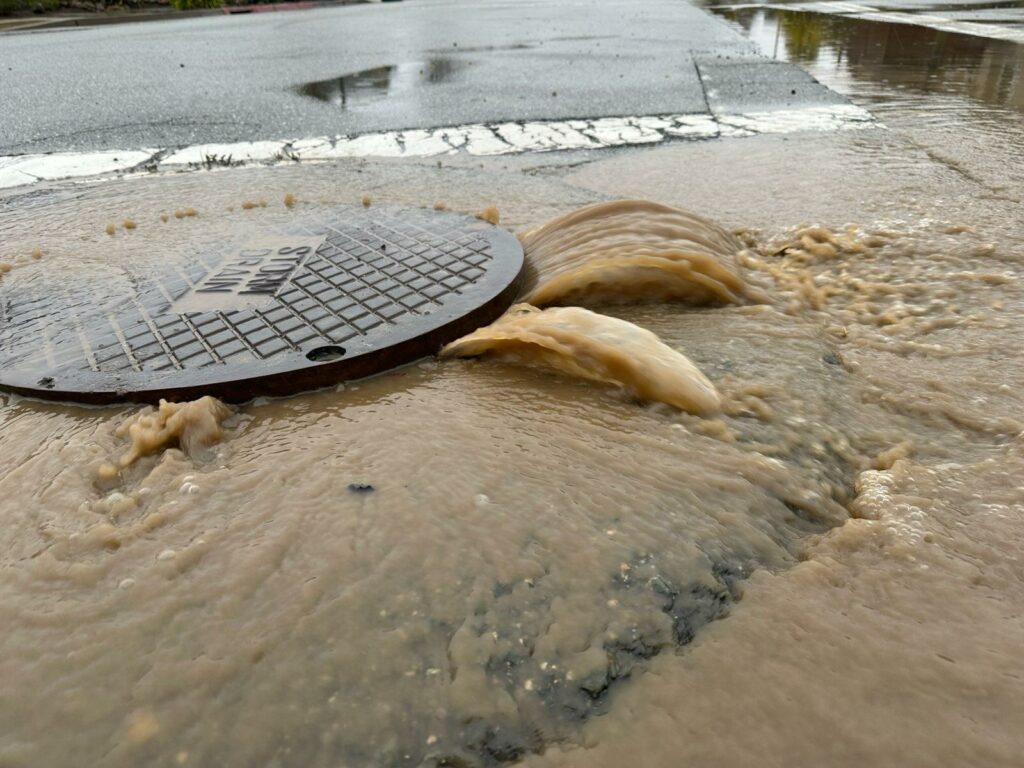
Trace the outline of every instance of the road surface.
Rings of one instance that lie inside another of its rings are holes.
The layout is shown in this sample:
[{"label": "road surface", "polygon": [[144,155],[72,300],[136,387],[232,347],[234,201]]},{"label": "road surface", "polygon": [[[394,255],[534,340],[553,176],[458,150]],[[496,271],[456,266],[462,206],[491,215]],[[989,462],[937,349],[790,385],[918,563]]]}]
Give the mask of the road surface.
[{"label": "road surface", "polygon": [[0,123],[0,156],[59,151],[177,147],[202,143],[285,139],[492,122],[639,115],[734,113],[840,103],[844,99],[814,82],[795,65],[764,60],[748,40],[724,21],[682,0],[575,0],[553,3],[542,0],[479,3],[475,0],[410,0],[400,3],[348,6],[282,13],[213,17],[14,34],[0,36],[0,84],[4,116]]}]

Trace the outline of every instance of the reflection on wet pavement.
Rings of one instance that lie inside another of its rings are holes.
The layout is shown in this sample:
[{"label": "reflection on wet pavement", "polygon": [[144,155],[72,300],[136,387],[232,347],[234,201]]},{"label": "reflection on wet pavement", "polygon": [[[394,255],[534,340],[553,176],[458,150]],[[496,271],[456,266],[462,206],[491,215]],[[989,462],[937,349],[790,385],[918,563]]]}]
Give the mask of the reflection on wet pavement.
[{"label": "reflection on wet pavement", "polygon": [[738,3],[710,0],[706,5],[718,11],[789,10],[833,15],[856,20],[925,27],[941,32],[969,35],[1024,44],[1024,7],[1019,0],[1008,2],[957,2],[950,4],[931,4],[900,0],[873,2],[867,4],[844,2],[840,0],[826,0],[822,2],[774,2]]},{"label": "reflection on wet pavement", "polygon": [[881,95],[874,86],[884,86],[886,100],[891,99],[893,89],[921,94],[944,94],[965,96],[977,101],[1024,111],[1024,47],[1009,42],[951,33],[900,23],[888,23],[812,12],[769,9],[733,9],[715,8],[716,12],[738,24],[769,56],[801,64],[822,81],[857,98],[877,102]]},{"label": "reflection on wet pavement", "polygon": [[423,62],[414,62],[376,67],[336,77],[306,83],[293,88],[297,93],[343,108],[354,106],[351,102],[370,101],[413,90],[423,86],[447,81],[466,66],[468,62],[445,58],[436,58]]}]

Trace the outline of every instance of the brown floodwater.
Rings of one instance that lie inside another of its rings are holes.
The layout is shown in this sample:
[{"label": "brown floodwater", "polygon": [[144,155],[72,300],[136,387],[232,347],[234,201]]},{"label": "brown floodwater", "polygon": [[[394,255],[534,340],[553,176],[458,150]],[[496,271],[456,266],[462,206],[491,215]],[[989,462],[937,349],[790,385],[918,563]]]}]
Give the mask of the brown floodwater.
[{"label": "brown floodwater", "polygon": [[[1024,666],[1018,654],[1024,624],[1022,378],[1024,239],[1010,154],[959,155],[959,168],[935,158],[961,145],[898,127],[886,130],[680,144],[564,161],[564,156],[412,163],[351,161],[327,166],[241,169],[45,188],[0,199],[1,291],[45,269],[74,274],[98,263],[154,263],[173,251],[359,199],[471,211],[496,203],[504,225],[521,235],[536,272],[526,298],[548,308],[520,309],[449,351],[471,359],[432,359],[368,381],[227,410],[210,400],[159,409],[78,407],[4,396],[0,405],[0,681],[0,765],[475,766],[521,761],[536,765],[1017,765],[1024,746]],[[962,117],[964,142],[981,141],[987,130]],[[128,217],[137,225],[108,237],[104,225]],[[659,202],[589,208],[624,196]],[[179,219],[160,215],[186,206],[198,215]],[[267,208],[241,209],[251,196],[269,201]]]},{"label": "brown floodwater", "polygon": [[[1018,162],[1024,137],[1024,44],[903,23],[802,10],[790,10],[783,5],[764,8],[733,6],[720,0],[708,0],[708,8],[734,24],[757,45],[764,55],[798,64],[823,83],[848,96],[913,143],[970,180],[984,184],[999,196],[1024,184],[1024,163]],[[1024,8],[1017,3],[955,3],[933,9],[943,18],[958,17],[951,9],[977,13],[979,7],[1002,8],[1013,14],[1014,21],[992,20],[997,28],[1024,30]],[[924,14],[934,11],[928,7],[919,7]]]},{"label": "brown floodwater", "polygon": [[[969,97],[980,111],[986,106],[1006,107],[1024,112],[1024,56],[1018,43],[913,25],[803,10],[790,10],[782,6],[760,8],[711,2],[707,6],[742,29],[766,56],[799,63],[822,81],[883,112],[911,96],[926,94],[941,101],[930,100],[932,122],[943,119],[942,98]],[[1024,22],[1024,8],[1014,9]]]}]

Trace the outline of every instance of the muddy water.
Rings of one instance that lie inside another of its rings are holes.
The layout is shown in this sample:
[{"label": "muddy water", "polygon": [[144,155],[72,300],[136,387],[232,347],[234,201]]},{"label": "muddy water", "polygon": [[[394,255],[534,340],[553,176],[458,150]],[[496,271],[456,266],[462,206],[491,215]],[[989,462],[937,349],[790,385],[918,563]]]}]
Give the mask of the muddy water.
[{"label": "muddy water", "polygon": [[[721,410],[704,417],[637,399],[618,387],[490,359],[430,361],[355,386],[241,406],[225,418],[213,404],[141,414],[137,408],[88,409],[5,398],[0,413],[0,559],[5,577],[0,583],[0,763],[14,765],[485,765],[514,760],[578,765],[780,764],[1013,764],[1021,751],[1020,564],[1021,279],[1024,236],[1007,200],[980,199],[978,186],[890,131],[792,141],[754,139],[625,153],[577,167],[461,166],[374,164],[224,172],[55,189],[5,202],[2,218],[6,287],[43,269],[86,270],[91,263],[146,258],[230,231],[361,198],[472,211],[497,202],[505,225],[523,234],[585,204],[626,194],[681,206],[740,229],[735,274],[766,291],[765,302],[593,304],[591,311],[644,328],[684,355],[719,391]],[[107,236],[104,225],[130,216],[138,228]],[[161,213],[193,205],[199,216],[161,221]],[[269,206],[243,211],[240,201],[258,196]],[[649,239],[652,225],[638,218],[635,231]]]},{"label": "muddy water", "polygon": [[[798,63],[825,84],[853,98],[938,163],[945,164],[966,179],[985,186],[983,193],[1000,198],[1009,194],[1019,201],[1018,191],[1024,179],[1024,167],[1018,162],[1001,163],[1002,159],[1018,158],[1024,135],[1024,45],[1006,40],[989,39],[913,25],[810,12],[778,9],[732,9],[710,1],[712,7],[751,38],[767,56]],[[1021,7],[993,3],[981,5],[984,10],[1003,11],[1016,16],[1016,29],[1020,30]],[[955,16],[956,3],[934,9],[939,16]],[[960,11],[970,12],[971,5],[961,5]]]},{"label": "muddy water", "polygon": [[586,207],[565,215],[520,236],[528,256],[531,274],[524,299],[535,305],[586,303],[631,303],[672,300],[694,304],[739,303],[754,293],[738,273],[734,260],[741,247],[739,241],[716,224],[681,210],[643,200],[623,200]]},{"label": "muddy water", "polygon": [[656,335],[632,323],[575,307],[540,310],[528,304],[516,304],[498,321],[442,348],[441,357],[487,357],[505,362],[539,366],[574,377],[616,385],[638,399],[669,404],[687,412],[703,415],[720,411],[721,397],[713,385],[685,355],[660,341]]},{"label": "muddy water", "polygon": [[[639,760],[651,765],[1018,765],[1022,751],[1024,668],[1014,648],[1022,628],[1021,514],[1020,354],[1011,340],[1021,335],[1019,283],[1024,240],[1019,213],[1021,116],[1007,95],[1022,62],[1020,49],[983,43],[971,46],[984,55],[941,58],[942,37],[923,51],[905,43],[921,30],[889,28],[884,58],[876,44],[882,25],[837,22],[817,30],[851,29],[809,64],[813,73],[882,115],[890,131],[808,140],[758,140],[738,150],[719,143],[675,148],[584,166],[568,175],[574,183],[616,194],[643,194],[755,227],[760,240],[776,238],[778,249],[762,248],[764,266],[795,303],[786,302],[786,315],[818,319],[823,336],[832,338],[856,395],[837,398],[816,419],[859,433],[874,405],[888,413],[894,447],[875,456],[874,468],[856,474],[848,522],[807,543],[797,567],[784,571],[759,570],[745,583],[744,598],[724,621],[712,623],[685,652],[655,658],[646,676],[612,696],[611,714],[584,725],[580,749],[552,749],[529,765],[615,766]],[[836,251],[794,248],[802,226],[780,235],[785,222],[828,223],[837,235]],[[858,222],[865,251],[841,245],[845,222]],[[722,385],[688,338],[687,351]],[[794,378],[783,391],[799,397],[802,382]],[[935,60],[951,66],[936,77]],[[794,42],[783,26],[781,41]]]}]

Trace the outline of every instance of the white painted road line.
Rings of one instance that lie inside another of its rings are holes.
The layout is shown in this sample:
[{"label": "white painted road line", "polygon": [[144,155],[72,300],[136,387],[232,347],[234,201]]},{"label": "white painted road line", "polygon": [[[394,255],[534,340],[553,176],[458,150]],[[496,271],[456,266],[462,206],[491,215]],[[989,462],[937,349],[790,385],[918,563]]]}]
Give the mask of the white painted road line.
[{"label": "white painted road line", "polygon": [[465,153],[482,156],[578,149],[597,149],[656,143],[676,139],[694,140],[809,131],[833,131],[881,126],[866,110],[850,104],[740,114],[607,117],[581,120],[515,122],[458,126],[424,130],[389,131],[352,136],[324,137],[292,140],[205,144],[173,149],[111,150],[75,153],[57,153],[0,157],[0,188],[10,188],[39,182],[92,176],[141,172],[166,172],[232,165],[263,164],[299,161],[320,161],[356,157],[427,157]]}]

